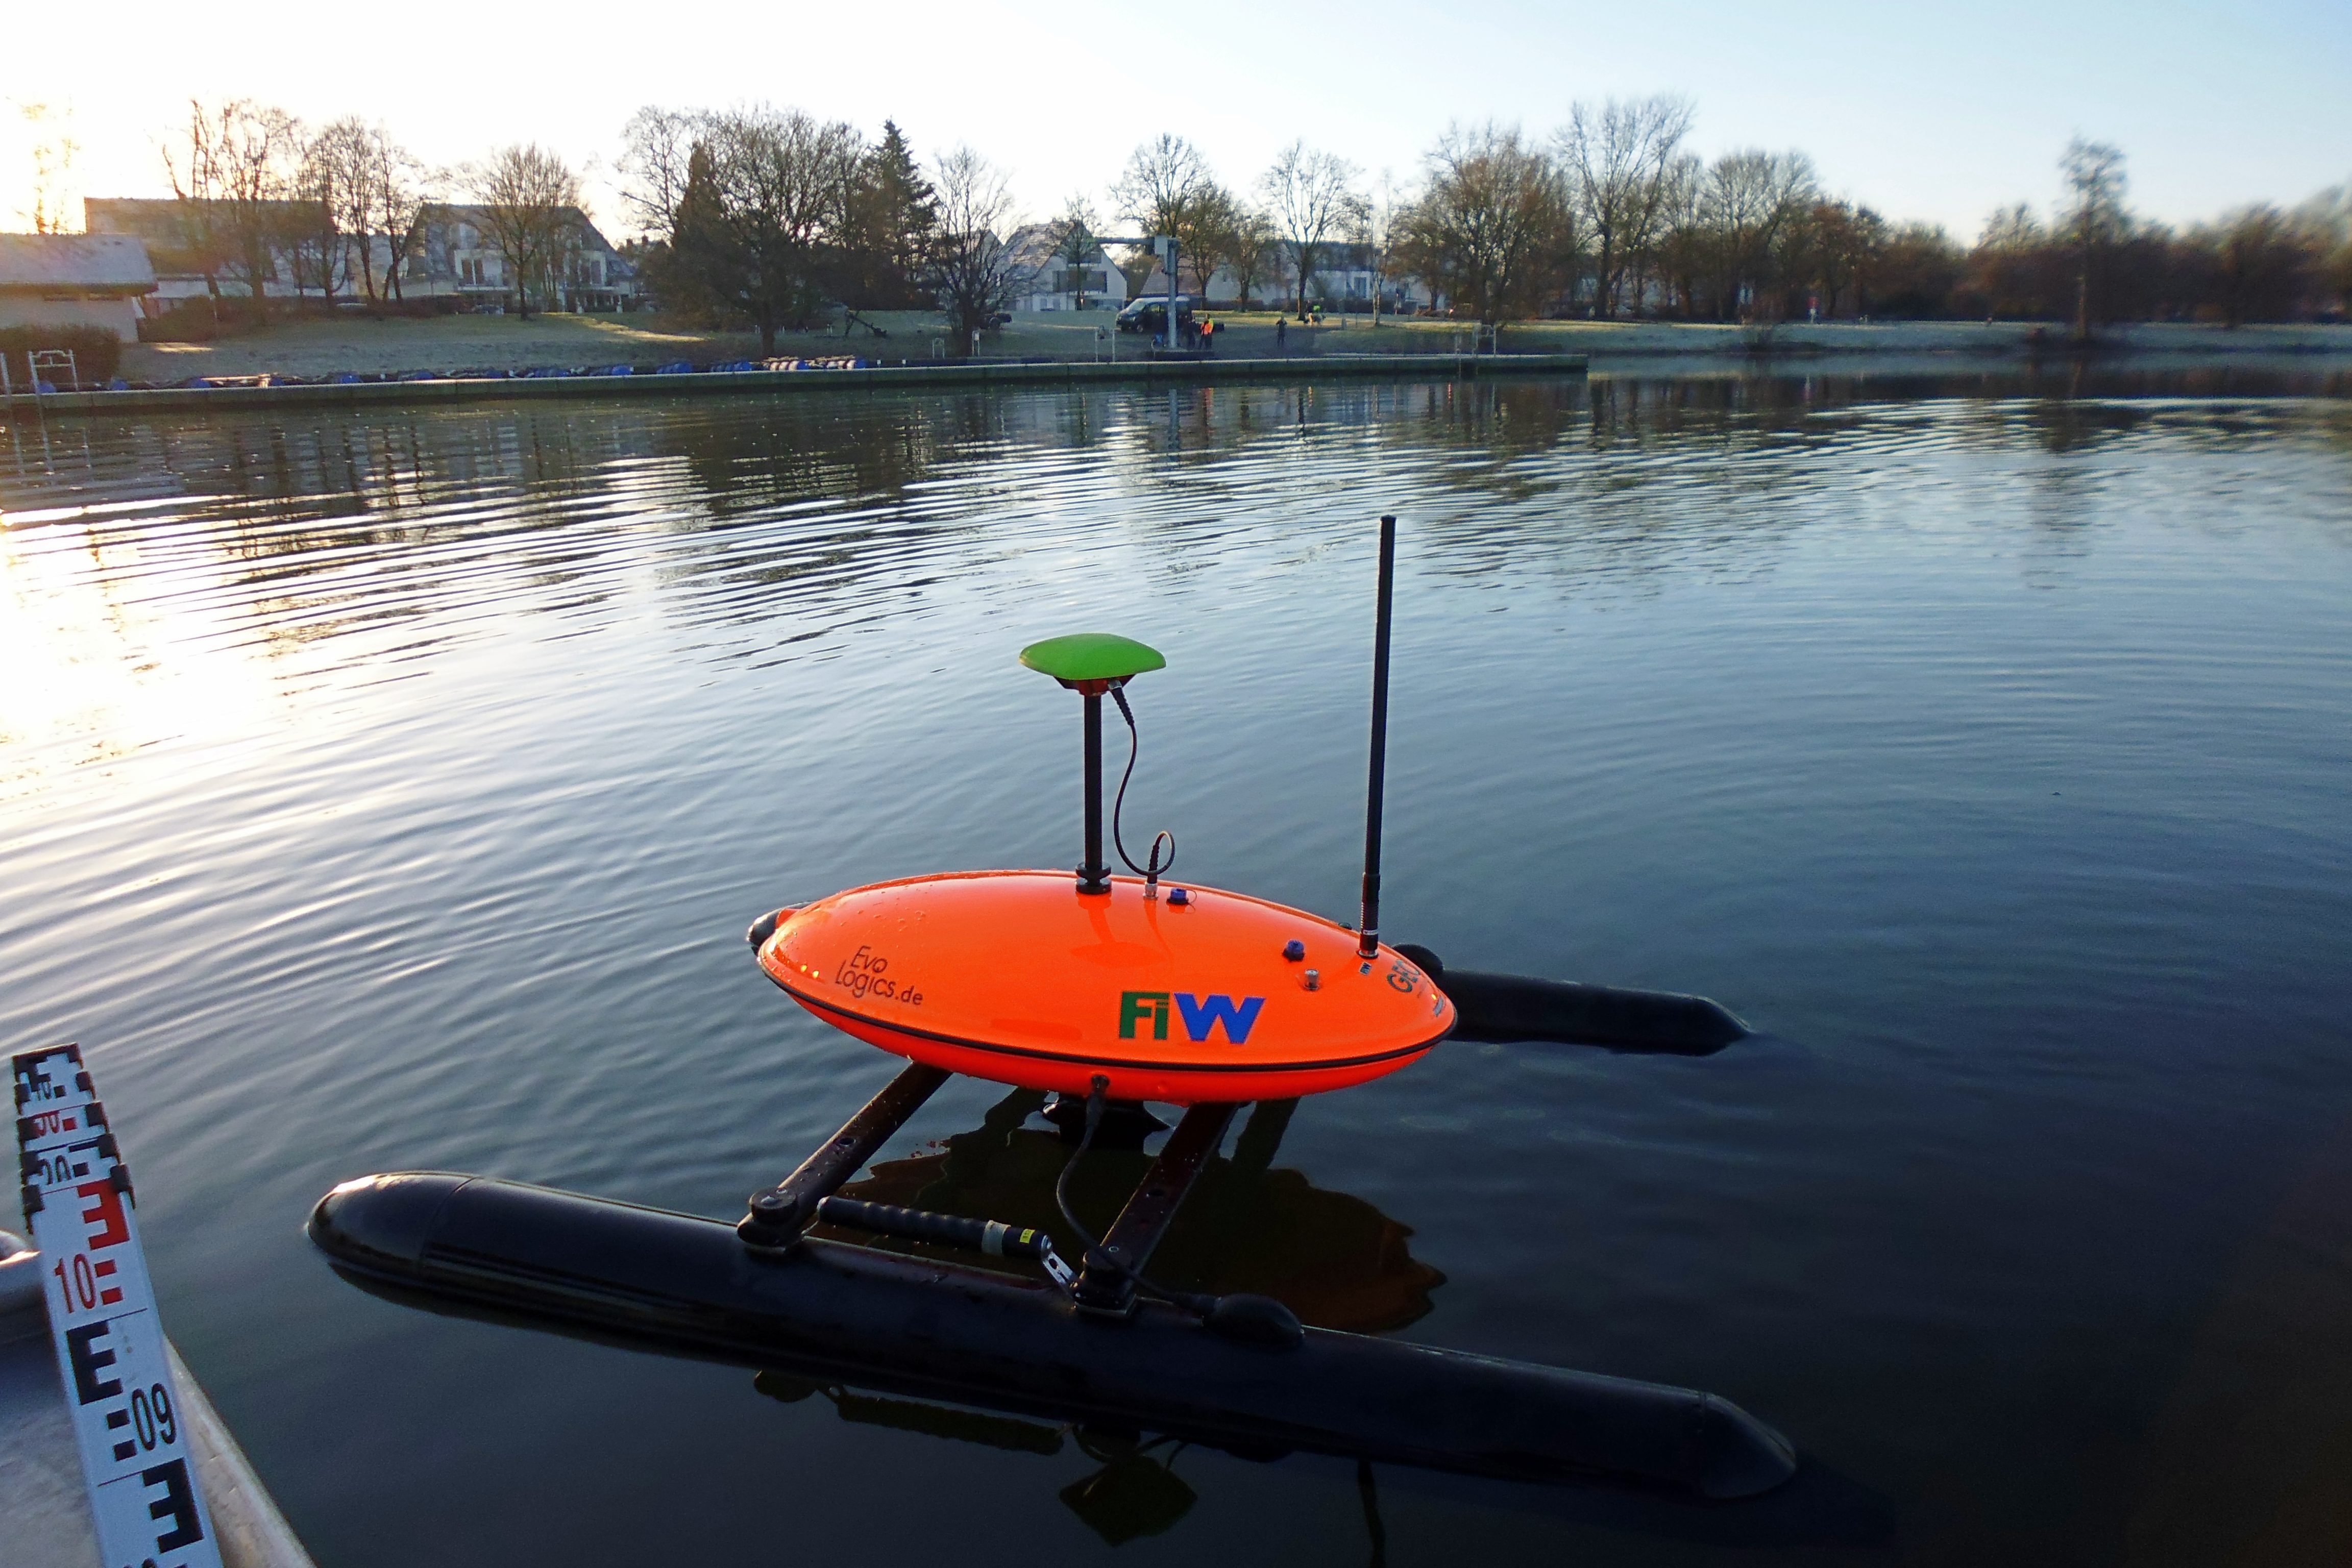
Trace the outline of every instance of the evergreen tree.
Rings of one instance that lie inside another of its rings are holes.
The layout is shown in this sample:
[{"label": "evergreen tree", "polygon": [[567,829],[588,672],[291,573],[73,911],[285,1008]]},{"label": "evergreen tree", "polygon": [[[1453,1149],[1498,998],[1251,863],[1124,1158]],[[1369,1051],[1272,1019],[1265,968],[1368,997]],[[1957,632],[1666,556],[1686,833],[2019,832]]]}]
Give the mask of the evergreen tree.
[{"label": "evergreen tree", "polygon": [[838,292],[853,310],[909,309],[929,303],[923,286],[936,241],[937,196],[914,159],[901,130],[886,120],[881,139],[862,156],[848,202],[839,263]]},{"label": "evergreen tree", "polygon": [[704,116],[679,199],[669,270],[680,303],[705,301],[722,320],[747,323],[759,331],[762,353],[773,353],[779,331],[805,329],[824,312],[841,249],[845,210],[862,157],[861,141],[846,123],[820,123],[801,111],[752,106]]},{"label": "evergreen tree", "polygon": [[647,268],[656,290],[667,306],[716,328],[734,324],[735,314],[728,303],[740,290],[734,276],[742,264],[730,232],[714,157],[707,144],[698,142],[689,154],[683,189],[676,206],[671,240],[647,257]]}]

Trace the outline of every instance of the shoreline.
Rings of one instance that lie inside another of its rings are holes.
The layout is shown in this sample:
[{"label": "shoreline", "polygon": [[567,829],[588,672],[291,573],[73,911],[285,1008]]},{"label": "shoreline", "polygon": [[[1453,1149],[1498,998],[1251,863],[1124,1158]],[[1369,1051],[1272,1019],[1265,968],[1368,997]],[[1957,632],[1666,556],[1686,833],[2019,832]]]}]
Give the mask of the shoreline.
[{"label": "shoreline", "polygon": [[1502,376],[1584,376],[1589,357],[1581,354],[1327,354],[1271,359],[1163,359],[1108,363],[1076,361],[1007,361],[846,369],[708,371],[619,374],[514,375],[349,383],[162,388],[17,395],[0,412],[71,415],[294,406],[367,407],[572,398],[664,397],[909,388],[1379,379],[1464,380]]},{"label": "shoreline", "polygon": [[[751,335],[701,332],[662,315],[309,319],[204,342],[125,344],[118,374],[132,383],[175,386],[194,378],[386,376],[479,377],[543,367],[691,366],[851,356],[882,366],[952,363],[938,319],[919,311],[878,315],[870,331],[846,336],[835,330],[783,333],[766,350]],[[2065,323],[2029,321],[1849,321],[1741,325],[1704,322],[1548,321],[1506,323],[1498,344],[1504,353],[1577,353],[1589,357],[1913,353],[2000,355],[2069,353]],[[1217,313],[1219,358],[1310,358],[1339,353],[1460,355],[1474,349],[1472,326],[1438,318],[1333,317],[1318,327],[1286,324],[1280,338],[1272,311]],[[2134,353],[2154,349],[2205,354],[2352,353],[2352,324],[2251,325],[2235,329],[2196,323],[2144,323],[2103,331],[2098,352]],[[1105,311],[1022,313],[982,342],[987,361],[1132,362],[1146,357],[1141,338],[1114,331]]]},{"label": "shoreline", "polygon": [[[1765,360],[1904,354],[2028,361],[2110,360],[2155,354],[2228,360],[2252,355],[2352,356],[2352,323],[2263,324],[2230,329],[2201,323],[2134,323],[2102,330],[2087,346],[2074,345],[2063,324],[2015,321],[1906,321],[1880,323],[1840,322],[1744,326],[1674,322],[1546,323],[1551,335],[1593,358],[1743,357]],[[1506,343],[1526,330],[1505,328]]]},{"label": "shoreline", "polygon": [[[2080,350],[2043,324],[1960,322],[1783,324],[1770,328],[1686,323],[1530,322],[1502,329],[1502,353],[1446,353],[1468,334],[1440,324],[1292,330],[1281,353],[1269,329],[1244,328],[1229,335],[1234,352],[1211,357],[1103,360],[1051,354],[836,368],[663,371],[622,365],[606,370],[492,369],[341,382],[308,379],[267,384],[168,385],[113,391],[16,393],[0,414],[66,415],[294,406],[385,407],[560,398],[639,398],[911,388],[1400,380],[1459,380],[1534,376],[1766,375],[1819,372],[1856,374],[2081,369],[2352,371],[2352,323],[2221,327],[2178,322],[2116,327]],[[1575,346],[1579,352],[1523,352],[1528,341]],[[265,374],[237,379],[270,383]]]}]

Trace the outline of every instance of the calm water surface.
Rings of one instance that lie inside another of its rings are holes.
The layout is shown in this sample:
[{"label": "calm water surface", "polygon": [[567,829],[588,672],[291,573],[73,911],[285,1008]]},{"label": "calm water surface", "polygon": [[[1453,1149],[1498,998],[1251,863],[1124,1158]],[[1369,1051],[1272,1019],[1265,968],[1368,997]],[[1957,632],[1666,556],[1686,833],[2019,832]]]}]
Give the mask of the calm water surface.
[{"label": "calm water surface", "polygon": [[[1809,1468],[1775,1499],[1734,1509],[1378,1472],[1376,1538],[1352,1466],[1176,1454],[1181,1519],[1117,1549],[1127,1562],[2207,1563],[2338,1559],[2352,1539],[2352,403],[2322,384],[2242,377],[2117,384],[1758,381],[913,396],[488,408],[352,423],[327,415],[23,425],[0,445],[0,1040],[83,1043],[137,1170],[152,1261],[173,1331],[322,1564],[1101,1559],[1113,1550],[1059,1495],[1101,1468],[1093,1441],[1023,1453],[874,1424],[852,1394],[781,1402],[746,1373],[394,1308],[337,1280],[298,1232],[328,1184],[377,1168],[470,1169],[729,1215],[889,1077],[889,1060],[804,1018],[752,969],[740,933],[757,911],[850,884],[945,867],[1072,863],[1077,848],[1073,704],[1013,660],[1024,642],[1085,626],[1130,631],[1171,658],[1134,688],[1145,742],[1128,822],[1178,832],[1184,875],[1347,917],[1355,888],[1373,516],[1403,516],[1385,926],[1464,965],[1706,992],[1765,1031],[1712,1060],[1460,1045],[1375,1086],[1303,1105],[1275,1157],[1287,1208],[1171,1238],[1205,1278],[1277,1277],[1307,1314],[1466,1348],[1717,1389],[1793,1436]],[[960,1082],[891,1147],[893,1163],[981,1125],[999,1092]],[[1051,1159],[1019,1133],[1002,1203],[1035,1202]]]}]

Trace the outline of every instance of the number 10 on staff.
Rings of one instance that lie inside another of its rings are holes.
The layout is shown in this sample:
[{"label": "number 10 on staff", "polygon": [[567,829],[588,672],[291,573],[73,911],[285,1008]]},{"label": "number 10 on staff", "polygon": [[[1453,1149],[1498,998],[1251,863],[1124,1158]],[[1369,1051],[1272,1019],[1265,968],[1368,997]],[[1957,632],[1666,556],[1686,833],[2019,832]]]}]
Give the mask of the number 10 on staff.
[{"label": "number 10 on staff", "polygon": [[167,1352],[137,1235],[134,1194],[105,1113],[74,1047],[16,1055],[12,1061],[25,1213],[44,1259],[49,1321],[88,1485],[101,1555],[108,1563],[153,1564],[153,1568],[219,1568],[219,1559],[175,1403]]}]

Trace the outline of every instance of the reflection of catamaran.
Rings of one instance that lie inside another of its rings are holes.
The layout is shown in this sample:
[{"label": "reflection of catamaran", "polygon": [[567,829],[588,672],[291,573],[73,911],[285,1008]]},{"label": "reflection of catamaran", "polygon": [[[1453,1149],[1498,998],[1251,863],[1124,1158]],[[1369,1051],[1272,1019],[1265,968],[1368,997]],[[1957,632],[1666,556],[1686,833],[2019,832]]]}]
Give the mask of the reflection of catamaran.
[{"label": "reflection of catamaran", "polygon": [[[1410,1253],[1411,1229],[1360,1197],[1316,1186],[1304,1173],[1273,1163],[1297,1100],[1259,1102],[1244,1120],[1230,1152],[1207,1160],[1184,1203],[1184,1224],[1173,1226],[1150,1258],[1153,1279],[1193,1293],[1255,1293],[1279,1299],[1306,1322],[1362,1334],[1398,1331],[1427,1315],[1444,1275]],[[866,1176],[840,1189],[844,1199],[1004,1223],[1049,1233],[1059,1226],[1055,1191],[1083,1124],[1042,1130],[1026,1124],[1046,1100],[1037,1090],[1013,1089],[989,1110],[979,1127],[949,1137],[938,1150],[875,1164]],[[1112,1215],[1140,1184],[1151,1163],[1142,1142],[1159,1126],[1141,1118],[1105,1123],[1066,1194],[1077,1216]],[[1017,1274],[1033,1266],[919,1240],[887,1238],[882,1244],[934,1258]],[[823,1221],[814,1234],[853,1238],[856,1229]]]},{"label": "reflection of catamaran", "polygon": [[[911,1063],[788,1179],[755,1194],[736,1226],[485,1178],[412,1172],[347,1182],[320,1202],[310,1232],[343,1271],[373,1287],[644,1345],[738,1360],[815,1386],[844,1384],[1120,1430],[1152,1430],[1256,1457],[1298,1449],[1538,1480],[1612,1475],[1729,1499],[1769,1490],[1794,1472],[1787,1441],[1723,1399],[1693,1391],[1484,1358],[1303,1323],[1292,1306],[1262,1290],[1196,1289],[1171,1283],[1160,1244],[1245,1102],[1280,1121],[1298,1097],[1361,1084],[1414,1063],[1450,1036],[1706,1055],[1746,1033],[1736,1018],[1706,1000],[1463,972],[1377,935],[1393,521],[1382,519],[1362,921],[1354,929],[1244,895],[1166,882],[1173,841],[1160,836],[1139,867],[1111,835],[1135,877],[1112,877],[1102,855],[1101,708],[1108,694],[1133,730],[1126,684],[1165,661],[1143,644],[1091,633],[1033,645],[1022,659],[1083,697],[1086,857],[1076,873],[1000,871],[921,877],[852,889],[762,917],[750,932],[762,971],[815,1016]],[[960,1072],[1057,1097],[1050,1115],[1076,1143],[1058,1166],[1055,1224],[860,1196],[840,1189],[948,1078]],[[1098,1239],[1072,1205],[1073,1181],[1093,1152],[1157,1130],[1143,1101],[1184,1106],[1182,1117]],[[901,1244],[855,1245],[844,1232]]]}]

